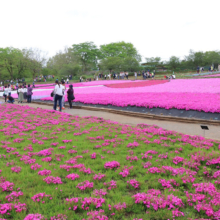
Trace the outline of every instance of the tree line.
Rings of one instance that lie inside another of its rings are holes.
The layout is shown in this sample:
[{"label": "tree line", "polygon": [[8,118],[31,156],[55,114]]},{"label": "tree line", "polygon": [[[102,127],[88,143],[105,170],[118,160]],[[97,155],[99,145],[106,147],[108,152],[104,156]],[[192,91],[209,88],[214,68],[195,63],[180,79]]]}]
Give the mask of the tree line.
[{"label": "tree line", "polygon": [[161,57],[154,57],[146,58],[145,67],[140,64],[141,60],[141,56],[132,43],[127,43],[122,41],[103,45],[99,47],[92,42],[86,42],[78,44],[74,44],[70,47],[66,48],[62,51],[57,52],[56,54],[48,59],[45,53],[38,49],[19,49],[10,47],[4,48],[0,48],[0,80],[8,79],[12,80],[24,78],[29,78],[33,79],[40,74],[44,75],[51,75],[63,77],[70,75],[77,77],[83,74],[90,74],[93,72],[98,73],[107,71],[111,73],[113,72],[128,71],[128,72],[141,71],[145,68],[153,69],[157,70],[157,67],[162,66],[169,70],[193,70],[197,68],[197,66],[208,66],[213,65],[216,69],[220,61],[220,51],[210,51],[204,52],[200,51],[196,52],[190,50],[188,55],[181,59],[175,56],[170,57],[169,61],[162,61]]},{"label": "tree line", "polygon": [[169,60],[167,61],[161,61],[161,57],[156,57],[146,58],[146,62],[149,66],[154,67],[162,66],[168,69],[169,70],[175,71],[188,70],[196,70],[198,66],[201,67],[207,67],[204,69],[208,69],[211,65],[212,66],[216,69],[217,69],[219,64],[220,64],[220,51],[208,51],[204,52],[200,51],[196,52],[192,50],[190,50],[188,55],[186,55],[182,60],[178,57],[176,56],[171,56]]}]

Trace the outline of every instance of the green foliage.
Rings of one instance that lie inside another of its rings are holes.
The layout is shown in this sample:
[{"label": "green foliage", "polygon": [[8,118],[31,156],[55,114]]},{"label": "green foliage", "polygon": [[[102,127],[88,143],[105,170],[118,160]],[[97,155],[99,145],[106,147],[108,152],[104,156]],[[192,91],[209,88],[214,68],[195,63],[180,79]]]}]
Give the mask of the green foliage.
[{"label": "green foliage", "polygon": [[100,68],[103,70],[108,70],[112,73],[112,70],[117,71],[137,71],[139,68],[139,62],[141,58],[133,44],[129,43],[122,42],[118,42],[116,43],[111,43],[106,45],[102,45],[100,46],[100,50],[102,54],[102,58],[103,58],[100,63]]},{"label": "green foliage", "polygon": [[161,60],[161,58],[159,57],[153,57],[149,58],[145,58],[148,65],[155,68],[156,67],[160,64],[162,63]]},{"label": "green foliage", "polygon": [[137,50],[132,43],[127,43],[123,41],[122,42],[110,43],[111,44],[102,45],[100,46],[100,50],[104,58],[111,57],[118,57],[123,58],[130,57],[134,58],[138,61],[142,60],[141,59],[141,56],[139,55]]},{"label": "green foliage", "polygon": [[169,61],[162,62],[160,57],[152,57],[146,58],[147,66],[140,66],[141,57],[137,50],[132,43],[127,43],[123,41],[108,44],[100,46],[100,50],[93,42],[86,42],[78,44],[73,44],[71,48],[66,48],[62,51],[60,51],[54,56],[49,58],[47,62],[44,53],[37,49],[17,49],[12,47],[0,48],[0,80],[12,79],[31,78],[33,79],[41,74],[46,75],[55,75],[60,77],[70,75],[77,79],[78,79],[81,74],[88,75],[94,75],[94,71],[100,70],[105,73],[115,71],[115,72],[126,71],[130,72],[146,70],[146,69],[155,70],[161,65],[171,71],[176,71],[195,70],[197,66],[204,67],[207,69],[212,65],[217,68],[220,62],[220,51],[208,51],[204,52],[200,51],[195,52],[191,49],[183,61],[175,56],[170,57]]},{"label": "green foliage", "polygon": [[126,57],[123,62],[122,65],[122,69],[125,71],[131,71],[129,72],[135,71],[139,71],[139,67],[140,67],[139,63],[135,58],[131,57]]},{"label": "green foliage", "polygon": [[80,73],[81,67],[78,65],[66,64],[68,65],[63,65],[63,67],[58,71],[60,72],[58,72],[60,76],[66,76],[70,75],[75,76],[79,73]]},{"label": "green foliage", "polygon": [[176,70],[178,66],[179,68],[180,64],[180,59],[178,57],[174,56],[170,57],[169,63],[169,67],[173,70]]},{"label": "green foliage", "polygon": [[113,70],[117,71],[121,70],[122,66],[123,59],[118,57],[106,57],[108,58],[104,58],[103,61],[102,59],[99,65],[100,67],[100,69],[105,70],[109,70],[111,72]]},{"label": "green foliage", "polygon": [[[162,209],[154,210],[152,206],[148,207],[144,203],[136,204],[132,196],[138,193],[146,192],[150,189],[159,189],[166,196],[172,194],[183,200],[184,207],[179,209],[187,216],[182,217],[178,217],[178,219],[186,219],[186,217],[197,219],[206,215],[195,210],[187,201],[185,194],[186,189],[189,193],[196,193],[191,183],[184,184],[181,178],[187,174],[172,175],[172,172],[160,173],[149,173],[147,169],[143,168],[144,163],[148,161],[152,162],[152,167],[171,166],[175,168],[182,168],[182,163],[175,165],[172,160],[177,154],[189,162],[185,168],[194,171],[196,168],[188,167],[192,162],[189,155],[214,155],[218,156],[218,142],[210,142],[214,145],[207,150],[208,143],[206,140],[199,140],[191,139],[192,144],[187,143],[181,134],[176,133],[157,128],[153,126],[141,127],[134,127],[122,125],[99,118],[86,117],[82,118],[75,116],[53,113],[53,112],[28,108],[21,110],[17,107],[16,111],[7,111],[7,114],[11,115],[10,131],[6,132],[5,117],[2,118],[2,122],[0,128],[2,131],[1,139],[2,145],[6,141],[4,147],[0,148],[0,154],[7,157],[1,157],[0,163],[1,171],[1,176],[6,178],[6,180],[15,184],[14,190],[19,188],[24,193],[19,198],[19,202],[27,204],[27,209],[19,213],[14,212],[6,219],[13,219],[22,220],[28,213],[39,213],[43,215],[48,219],[52,216],[59,214],[64,214],[68,216],[68,219],[80,219],[87,218],[87,211],[78,206],[77,211],[69,210],[70,206],[66,204],[65,198],[79,197],[83,198],[93,196],[93,189],[106,189],[104,182],[117,181],[117,187],[111,190],[107,190],[108,194],[104,196],[105,202],[101,208],[110,219],[133,219],[137,218],[148,219],[172,219],[172,210],[166,208]],[[23,155],[31,155],[31,160],[35,159],[35,162],[43,166],[39,170],[51,170],[51,176],[60,177],[63,183],[59,185],[51,184],[47,184],[42,180],[46,177],[38,175],[38,170],[31,170],[31,164],[27,163],[29,159],[24,159]],[[86,169],[91,168],[92,174],[85,173],[79,169],[71,167],[69,170],[61,169],[60,165],[72,165],[65,162],[77,156],[77,164],[84,164]],[[164,187],[157,180],[164,179],[168,180],[173,179],[181,185],[178,186],[174,185],[172,191]],[[33,195],[44,192],[49,195],[51,195],[52,199],[45,199],[45,203],[39,202],[34,202],[31,198]],[[76,187],[78,183],[87,180],[94,183],[94,188],[81,191]],[[37,153],[48,148],[54,148],[49,156],[52,160],[51,162],[41,161],[45,156],[38,156]],[[116,161],[120,162],[120,168],[115,170],[105,169],[104,164],[109,161]],[[113,206],[119,203],[126,202],[127,208],[118,211],[109,210],[108,204]],[[140,185],[139,189],[133,189],[127,185],[127,181],[134,178],[139,181]],[[195,183],[208,182],[207,177],[202,173],[196,175]],[[119,174],[124,168],[124,166],[133,167],[127,177],[123,177]],[[155,154],[149,153],[153,158],[142,158],[142,153],[151,150],[159,152]],[[71,173],[77,173],[81,178],[74,180],[67,179],[66,176]],[[107,175],[104,179],[98,180],[93,179],[94,175],[100,173]],[[15,166],[18,166],[22,168],[20,173],[13,173],[10,168]],[[4,191],[0,193],[0,200],[6,202],[5,197],[10,193]],[[138,157],[137,161],[130,161],[126,159],[129,154]],[[128,148],[128,143],[139,142],[139,147]],[[162,160],[157,156],[168,153],[168,158]],[[91,153],[96,153],[96,159],[91,159]],[[217,169],[215,165],[210,171],[214,173]],[[31,153],[27,148],[33,146],[33,150]],[[22,125],[28,122],[28,129]],[[98,210],[94,207],[90,206],[90,210]],[[115,216],[111,217],[111,212],[116,212]],[[73,153],[68,152],[73,149],[77,151]],[[200,170],[205,165],[198,165]],[[57,143],[57,146],[52,146],[51,143]],[[63,143],[65,140],[72,140],[69,142]],[[160,140],[160,143],[156,143],[155,140]],[[14,141],[19,137],[20,141]],[[59,148],[64,145],[66,148]],[[206,157],[204,163],[208,160]],[[206,194],[208,198],[208,191]]]},{"label": "green foliage", "polygon": [[23,77],[25,72],[27,68],[27,60],[23,55],[22,51],[18,49],[10,47],[6,47],[8,48],[0,48],[0,75],[1,79],[10,78],[10,79],[21,78]]},{"label": "green foliage", "polygon": [[97,67],[97,62],[101,54],[99,50],[96,45],[92,42],[86,42],[78,44],[73,44],[72,46],[72,50],[73,54],[77,57],[82,66],[82,72],[84,72],[88,69],[89,65],[92,65],[93,67]]},{"label": "green foliage", "polygon": [[217,67],[220,62],[220,51],[206,51],[205,53],[201,51],[195,52],[192,50],[190,50],[189,55],[185,57],[184,64],[184,65],[189,67],[190,68],[196,68],[198,66],[207,66],[214,65],[216,69]]}]

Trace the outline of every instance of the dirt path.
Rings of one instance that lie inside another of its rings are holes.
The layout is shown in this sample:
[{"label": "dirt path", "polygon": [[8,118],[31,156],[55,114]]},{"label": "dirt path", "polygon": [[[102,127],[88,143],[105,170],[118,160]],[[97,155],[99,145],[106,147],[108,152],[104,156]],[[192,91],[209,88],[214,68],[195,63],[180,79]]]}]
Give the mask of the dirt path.
[{"label": "dirt path", "polygon": [[[108,120],[116,121],[123,124],[127,124],[135,126],[136,125],[142,123],[153,125],[153,124],[168,130],[178,131],[176,132],[192,135],[197,135],[204,136],[204,133],[199,124],[193,124],[176,122],[164,121],[148,119],[145,119],[133,117],[114,114],[105,112],[95,111],[91,111],[79,109],[66,109],[63,111],[72,115],[77,115],[82,117],[85,116],[94,116],[103,118],[107,120],[110,119]],[[205,132],[205,137],[211,139],[220,140],[220,126],[209,125],[209,130]],[[29,105],[30,107],[37,108],[48,109],[52,109],[52,106],[33,104],[35,103],[28,104],[24,103],[19,105]]]}]

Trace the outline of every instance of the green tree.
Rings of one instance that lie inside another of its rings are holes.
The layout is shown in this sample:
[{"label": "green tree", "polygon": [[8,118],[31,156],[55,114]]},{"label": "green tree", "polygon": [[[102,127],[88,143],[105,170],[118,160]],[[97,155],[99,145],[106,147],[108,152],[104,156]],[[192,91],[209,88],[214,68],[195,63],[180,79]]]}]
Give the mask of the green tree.
[{"label": "green tree", "polygon": [[122,42],[110,43],[111,44],[102,45],[100,46],[100,50],[103,58],[112,57],[116,57],[123,58],[130,57],[134,58],[138,61],[140,62],[141,61],[141,57],[138,52],[137,50],[132,43],[127,43],[123,41]]},{"label": "green tree", "polygon": [[98,61],[98,60],[101,56],[101,54],[99,50],[96,45],[92,42],[86,42],[78,44],[73,44],[72,47],[72,51],[76,56],[81,64],[82,66],[82,72],[85,72],[88,68],[90,66],[97,67]]},{"label": "green tree", "polygon": [[189,55],[185,57],[185,60],[189,63],[187,64],[191,67],[195,67],[194,68],[198,66],[204,66],[205,64],[205,59],[204,61],[205,55],[202,51],[195,52],[192,50],[190,50],[189,53]]},{"label": "green tree", "polygon": [[220,51],[207,51],[206,53],[205,51],[204,57],[204,61],[206,65],[214,65],[215,68],[219,67],[218,66],[219,63],[220,65]]},{"label": "green tree", "polygon": [[71,48],[65,48],[64,51],[60,51],[54,56],[50,58],[49,59],[47,63],[47,67],[52,70],[54,70],[58,75],[58,72],[62,69],[64,65],[72,64],[76,65],[77,63],[77,59],[75,55],[74,57],[73,51],[72,53]]},{"label": "green tree", "polygon": [[122,67],[124,71],[134,72],[135,71],[139,71],[140,67],[140,66],[139,62],[134,58],[132,57],[128,57],[124,59],[122,65]]},{"label": "green tree", "polygon": [[81,69],[81,66],[80,65],[76,65],[69,64],[65,65],[60,69],[58,73],[59,73],[59,75],[66,77],[69,75],[76,76],[80,73]]},{"label": "green tree", "polygon": [[175,56],[171,56],[168,63],[169,66],[172,70],[176,70],[180,65],[180,59],[179,58]]},{"label": "green tree", "polygon": [[31,73],[33,79],[42,72],[42,68],[46,66],[46,56],[44,52],[39,49],[35,49],[31,48],[25,50],[25,56],[27,60],[27,66]]},{"label": "green tree", "polygon": [[7,76],[8,74],[8,79],[11,79],[20,78],[24,76],[24,72],[26,71],[27,67],[27,60],[24,56],[22,51],[18,49],[10,47],[6,47],[8,48],[0,48],[0,60],[1,72],[6,74]]},{"label": "green tree", "polygon": [[123,59],[118,57],[108,57],[106,58],[101,60],[100,64],[99,65],[102,70],[109,70],[110,72],[110,74],[113,70],[117,71],[121,70],[122,65],[123,61]]}]

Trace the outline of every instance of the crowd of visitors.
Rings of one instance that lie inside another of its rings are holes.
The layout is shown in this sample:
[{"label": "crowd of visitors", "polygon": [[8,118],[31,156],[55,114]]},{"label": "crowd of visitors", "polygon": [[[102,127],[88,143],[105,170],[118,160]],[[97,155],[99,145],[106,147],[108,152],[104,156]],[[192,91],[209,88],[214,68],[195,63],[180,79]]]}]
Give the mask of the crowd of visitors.
[{"label": "crowd of visitors", "polygon": [[[220,66],[219,64],[217,68],[213,68],[215,67],[212,65],[210,67],[209,65],[208,72],[220,71]],[[197,66],[197,73],[199,74],[204,72],[204,67]]]},{"label": "crowd of visitors", "polygon": [[[96,81],[100,79],[101,80],[109,80],[114,79],[112,80],[119,79],[117,80],[122,79],[127,79],[128,81],[129,77],[129,73],[128,72],[124,72],[116,73],[115,72],[106,74],[101,73],[97,75],[95,74],[93,78],[95,82]],[[144,80],[148,78],[154,78],[155,74],[155,70],[151,72],[149,71],[151,70],[146,70],[148,71],[144,71],[142,72],[143,78]],[[137,81],[137,77],[142,75],[141,74],[140,70],[139,72],[138,72],[134,72],[135,81],[136,79]],[[87,82],[91,81],[91,78],[87,79],[85,79],[85,82]],[[82,76],[80,78],[80,82],[83,82],[84,80]]]},{"label": "crowd of visitors", "polygon": [[15,90],[17,90],[18,98],[18,103],[23,103],[24,101],[28,103],[31,103],[31,98],[33,94],[32,89],[33,91],[33,87],[29,86],[31,85],[29,83],[27,87],[25,82],[23,85],[18,85],[18,83],[16,83],[16,86],[14,85],[9,84],[5,86],[2,90],[4,91],[3,93],[4,99],[5,97],[5,102],[7,101],[9,103],[14,103],[14,99],[11,95],[11,92]]}]

